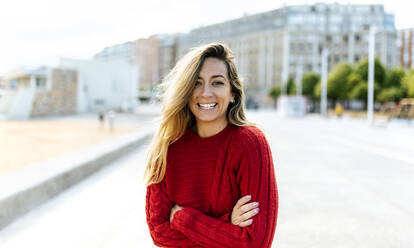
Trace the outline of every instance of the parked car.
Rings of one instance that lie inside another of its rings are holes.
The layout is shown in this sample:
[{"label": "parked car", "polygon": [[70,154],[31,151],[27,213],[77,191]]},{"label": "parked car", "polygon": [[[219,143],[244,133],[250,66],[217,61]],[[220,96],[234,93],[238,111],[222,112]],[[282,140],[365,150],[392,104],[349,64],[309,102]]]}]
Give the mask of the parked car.
[{"label": "parked car", "polygon": [[248,98],[246,102],[246,108],[249,109],[253,109],[257,110],[259,107],[259,102],[253,98]]}]

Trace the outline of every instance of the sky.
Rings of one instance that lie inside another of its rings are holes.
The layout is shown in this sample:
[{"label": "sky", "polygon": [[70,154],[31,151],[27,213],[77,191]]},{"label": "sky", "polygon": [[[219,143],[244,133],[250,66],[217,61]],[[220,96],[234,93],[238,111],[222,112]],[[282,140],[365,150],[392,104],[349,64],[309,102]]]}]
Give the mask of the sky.
[{"label": "sky", "polygon": [[55,66],[61,57],[88,59],[105,47],[142,38],[146,38],[153,34],[166,33],[187,32],[191,29],[241,17],[247,14],[253,14],[267,11],[288,5],[311,4],[316,2],[350,4],[383,4],[386,11],[395,15],[395,23],[397,28],[414,28],[414,19],[412,13],[414,2],[405,0],[387,0],[370,1],[358,0],[338,1],[270,0],[183,0],[152,0],[148,1],[136,0],[29,0],[8,0],[0,2],[0,76],[8,71],[24,66],[29,67],[35,67],[44,65]]}]

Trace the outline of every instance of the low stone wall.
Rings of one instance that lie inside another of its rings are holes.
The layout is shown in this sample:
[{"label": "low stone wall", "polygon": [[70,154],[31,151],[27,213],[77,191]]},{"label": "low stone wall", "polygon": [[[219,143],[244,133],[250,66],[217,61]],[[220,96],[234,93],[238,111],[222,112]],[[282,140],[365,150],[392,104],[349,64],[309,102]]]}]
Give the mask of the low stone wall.
[{"label": "low stone wall", "polygon": [[50,90],[40,91],[36,93],[33,103],[33,109],[32,107],[31,117],[51,115],[70,114],[75,114],[77,107],[77,92],[78,76],[76,71],[72,70],[52,69],[51,76],[51,86]]}]

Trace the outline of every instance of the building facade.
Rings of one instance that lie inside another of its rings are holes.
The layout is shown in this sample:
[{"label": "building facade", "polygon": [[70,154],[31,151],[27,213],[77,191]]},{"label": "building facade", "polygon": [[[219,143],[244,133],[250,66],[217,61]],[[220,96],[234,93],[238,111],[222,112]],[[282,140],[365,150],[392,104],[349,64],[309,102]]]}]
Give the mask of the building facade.
[{"label": "building facade", "polygon": [[33,117],[51,115],[56,115],[75,114],[78,100],[77,93],[78,80],[76,71],[72,70],[66,70],[59,68],[53,68],[41,67],[34,69],[21,69],[12,71],[4,75],[1,83],[4,90],[0,102],[0,116],[4,119],[14,119],[25,120]]},{"label": "building facade", "polygon": [[[101,52],[97,53],[94,57],[95,60],[108,62],[113,61],[124,61],[134,66],[138,75],[136,84],[139,90],[140,97],[145,98],[150,96],[151,90],[160,82],[159,66],[163,64],[165,59],[169,60],[168,56],[164,56],[166,54],[160,46],[161,42],[165,43],[166,35],[153,35],[148,38],[138,39],[134,41],[131,41],[104,48]],[[164,61],[159,61],[161,57]],[[160,56],[161,52],[164,55]]]},{"label": "building facade", "polygon": [[63,115],[111,110],[120,110],[133,111],[137,106],[138,90],[136,82],[137,75],[134,67],[130,64],[123,61],[112,61],[108,62],[91,60],[61,59],[59,67],[54,68],[50,67],[42,67],[34,69],[23,69],[15,70],[5,74],[0,81],[1,88],[0,95],[0,119],[18,119],[25,120],[33,117],[55,115]]},{"label": "building facade", "polygon": [[396,48],[396,33],[393,15],[385,13],[383,5],[349,5],[316,3],[312,5],[289,6],[258,14],[245,16],[241,18],[192,30],[178,38],[177,55],[180,56],[187,52],[189,48],[202,44],[217,41],[227,43],[235,53],[237,67],[244,80],[247,94],[264,102],[269,88],[287,81],[289,77],[296,78],[299,71],[320,73],[322,49],[328,49],[328,71],[341,62],[347,62],[353,64],[368,56],[368,41],[370,27],[375,26],[376,30],[376,38],[375,53],[387,67],[392,67],[398,64],[395,54]]},{"label": "building facade", "polygon": [[407,29],[399,30],[398,33],[398,40],[397,45],[398,47],[397,52],[398,50],[399,66],[400,66],[405,69],[414,69],[414,36],[414,28],[410,28],[412,29]]}]

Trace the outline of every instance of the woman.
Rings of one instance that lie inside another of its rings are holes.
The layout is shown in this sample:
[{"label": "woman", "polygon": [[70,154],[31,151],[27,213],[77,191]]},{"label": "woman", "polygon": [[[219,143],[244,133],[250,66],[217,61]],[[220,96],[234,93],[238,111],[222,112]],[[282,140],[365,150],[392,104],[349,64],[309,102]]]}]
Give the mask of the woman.
[{"label": "woman", "polygon": [[146,170],[147,186],[146,206],[147,222],[155,245],[164,247],[270,247],[275,233],[278,204],[278,197],[271,152],[268,144],[262,132],[246,119],[243,106],[244,98],[243,87],[236,70],[231,50],[225,44],[213,43],[193,49],[177,63],[164,82],[165,90],[163,97],[162,121],[158,131],[154,137],[149,152],[149,160]]}]

